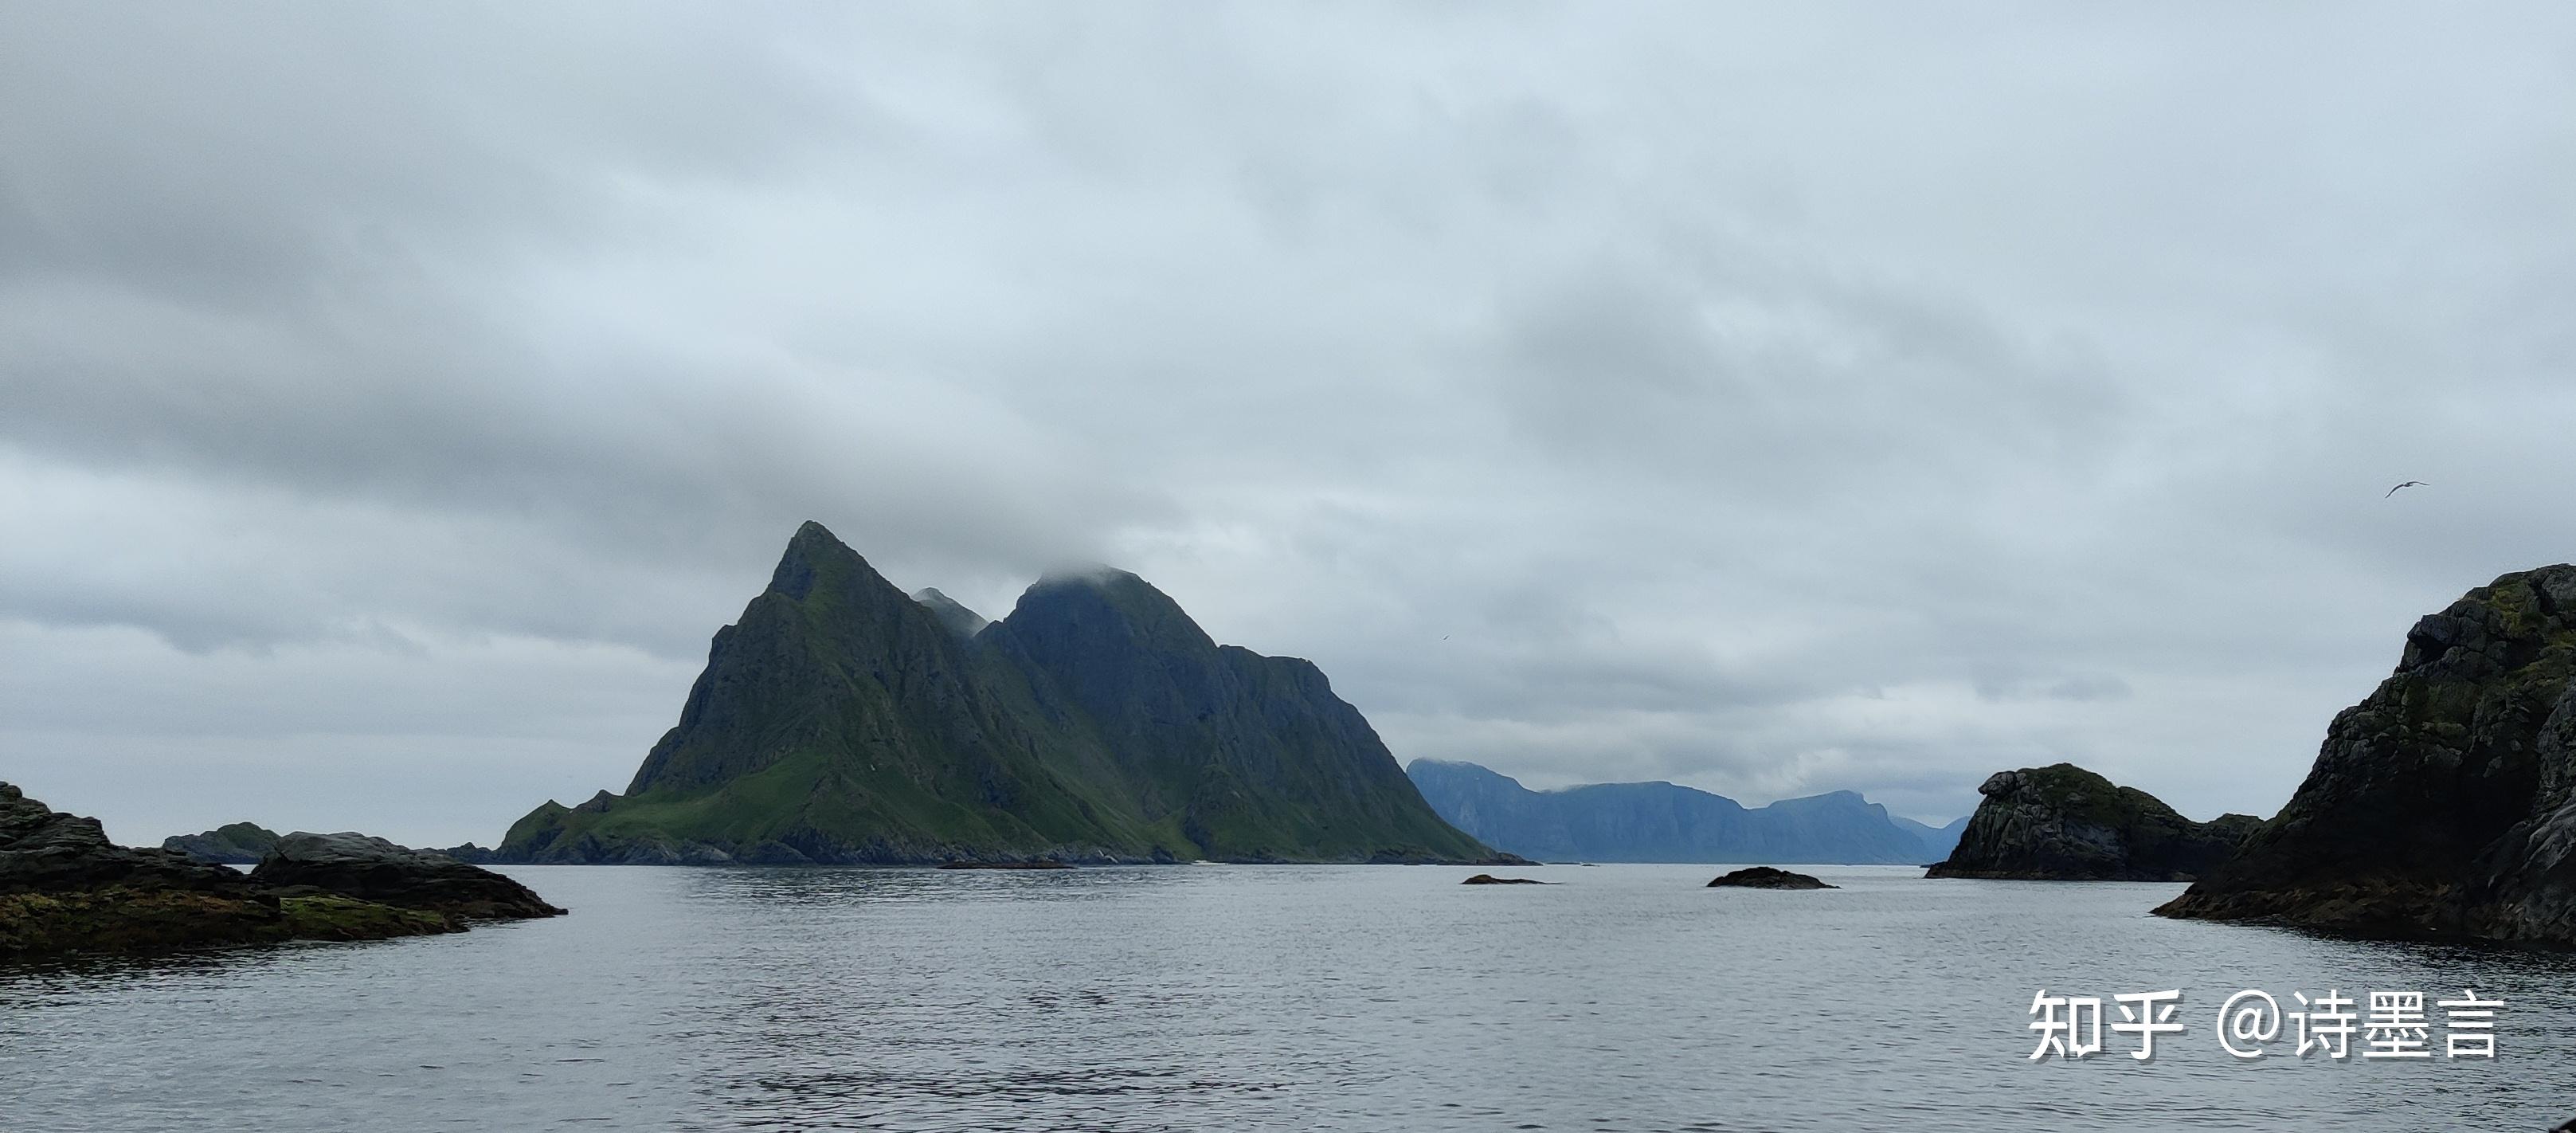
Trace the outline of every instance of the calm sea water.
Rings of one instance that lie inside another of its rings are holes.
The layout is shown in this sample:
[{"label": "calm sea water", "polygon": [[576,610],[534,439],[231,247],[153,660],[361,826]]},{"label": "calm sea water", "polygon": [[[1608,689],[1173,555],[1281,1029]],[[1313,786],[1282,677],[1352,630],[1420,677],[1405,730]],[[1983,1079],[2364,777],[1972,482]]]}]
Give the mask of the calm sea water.
[{"label": "calm sea water", "polygon": [[[1167,867],[1036,873],[867,870],[510,869],[574,916],[439,938],[0,971],[0,1130],[51,1131],[696,1130],[1969,1130],[2146,1129],[2541,1130],[2576,1114],[2576,957],[2460,948],[2355,944],[2272,930],[2162,921],[2145,914],[2179,886],[1929,881],[1900,868],[1818,868],[1839,892],[1706,891],[1706,865],[1528,869],[1559,887],[1459,887],[1466,870],[1417,867]],[[2239,988],[2314,992],[2330,987],[2500,996],[2500,1058],[2487,1062],[2237,1061],[2210,1036],[2220,1001]],[[2040,987],[2095,995],[2182,988],[2188,1034],[2161,1039],[2158,1059],[2030,1063],[2029,1001]]]}]

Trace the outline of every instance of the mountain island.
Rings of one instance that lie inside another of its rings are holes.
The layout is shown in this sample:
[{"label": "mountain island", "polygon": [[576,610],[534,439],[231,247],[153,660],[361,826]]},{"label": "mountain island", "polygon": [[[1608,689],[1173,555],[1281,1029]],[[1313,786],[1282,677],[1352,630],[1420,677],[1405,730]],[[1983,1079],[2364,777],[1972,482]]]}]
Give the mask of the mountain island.
[{"label": "mountain island", "polygon": [[1134,575],[1109,569],[1050,575],[1028,589],[1007,617],[989,622],[935,590],[908,597],[826,529],[809,521],[793,536],[766,589],[714,637],[706,664],[673,726],[650,751],[624,794],[601,793],[573,807],[550,801],[514,824],[495,857],[504,862],[617,864],[906,864],[1025,861],[1486,862],[1509,861],[1435,815],[1368,723],[1310,662],[1216,644],[1172,599]]}]

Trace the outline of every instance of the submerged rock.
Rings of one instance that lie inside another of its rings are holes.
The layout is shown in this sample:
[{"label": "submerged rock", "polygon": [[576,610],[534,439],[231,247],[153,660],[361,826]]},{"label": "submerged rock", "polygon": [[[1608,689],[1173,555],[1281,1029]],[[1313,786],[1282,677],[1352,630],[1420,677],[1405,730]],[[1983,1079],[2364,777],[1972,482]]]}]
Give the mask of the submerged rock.
[{"label": "submerged rock", "polygon": [[379,838],[353,833],[323,834],[297,833],[284,836],[250,876],[253,881],[287,892],[311,890],[408,909],[426,910],[469,920],[535,918],[561,915],[566,911],[548,904],[525,886],[501,874],[440,855],[409,849]]},{"label": "submerged rock", "polygon": [[2225,815],[2206,824],[2191,821],[2145,791],[2116,785],[2094,772],[2066,763],[1997,773],[1979,787],[1983,797],[1950,857],[1927,872],[1928,877],[2067,880],[2190,881],[2217,867],[2262,821],[2247,815]]},{"label": "submerged rock", "polygon": [[1839,888],[1812,876],[1770,867],[1750,867],[1737,870],[1713,879],[1706,887],[1735,887],[1786,890],[1810,890]]},{"label": "submerged rock", "polygon": [[1460,883],[1467,885],[1541,885],[1549,883],[1534,879],[1520,878],[1502,878],[1487,874],[1475,874]]},{"label": "submerged rock", "polygon": [[2282,812],[2223,867],[2156,912],[2167,916],[2221,920],[2261,920],[2374,938],[2463,937],[2576,946],[2576,566],[2558,565],[2503,576],[2413,626],[2396,669],[2370,695],[2332,720],[2311,772]]}]

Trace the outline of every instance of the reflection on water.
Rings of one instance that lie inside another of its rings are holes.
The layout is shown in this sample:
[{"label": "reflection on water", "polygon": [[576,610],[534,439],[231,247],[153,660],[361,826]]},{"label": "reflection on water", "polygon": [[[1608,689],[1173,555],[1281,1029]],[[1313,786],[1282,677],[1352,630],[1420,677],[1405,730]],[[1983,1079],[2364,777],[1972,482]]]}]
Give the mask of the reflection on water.
[{"label": "reflection on water", "polygon": [[[1701,889],[1711,866],[1534,869],[1561,887],[1459,887],[1462,870],[1420,867],[1175,867],[1060,871],[511,869],[575,916],[417,940],[68,964],[0,973],[0,1127],[13,1130],[774,1129],[1838,1130],[1871,1128],[2002,1131],[2109,1125],[2139,1128],[2541,1129],[2576,1113],[2576,956],[2454,946],[2358,944],[2279,930],[2162,921],[2144,914],[2178,886],[1932,881],[1889,868],[1819,869],[1846,889],[1805,894]],[[2501,996],[2500,1060],[2402,1063],[2227,1058],[2210,1033],[2219,1002],[2238,988],[2315,992],[2329,988]],[[2040,988],[2078,996],[2182,988],[2188,1033],[2161,1040],[2157,1061],[2029,1062],[2028,1001]]]}]

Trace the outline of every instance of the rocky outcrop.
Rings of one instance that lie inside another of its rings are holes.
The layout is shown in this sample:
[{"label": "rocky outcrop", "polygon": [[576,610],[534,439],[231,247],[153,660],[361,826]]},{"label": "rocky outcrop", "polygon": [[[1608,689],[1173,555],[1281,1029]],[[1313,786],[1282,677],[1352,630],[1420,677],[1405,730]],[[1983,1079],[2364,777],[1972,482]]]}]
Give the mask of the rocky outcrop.
[{"label": "rocky outcrop", "polygon": [[574,807],[549,801],[512,827],[498,854],[505,861],[580,864],[940,864],[948,862],[1500,862],[1506,860],[1434,815],[1372,729],[1311,663],[1217,644],[1170,598],[1133,575],[1107,569],[1052,575],[1031,586],[1007,618],[991,624],[932,590],[908,597],[819,524],[796,532],[765,590],[713,638],[707,664],[673,727],[648,754],[624,794],[601,793]]},{"label": "rocky outcrop", "polygon": [[1492,875],[1479,873],[1464,879],[1460,884],[1469,885],[1538,885],[1551,884],[1537,879],[1496,877]]},{"label": "rocky outcrop", "polygon": [[1956,838],[1930,827],[1896,820],[1885,808],[1849,790],[1781,801],[1750,809],[1727,797],[1666,782],[1594,784],[1534,792],[1511,778],[1474,763],[1417,758],[1405,770],[1426,801],[1444,819],[1488,845],[1541,859],[1628,862],[1737,862],[1749,860],[1843,864],[1921,864],[1942,859]]},{"label": "rocky outcrop", "polygon": [[247,880],[237,871],[164,850],[122,847],[108,841],[99,820],[57,812],[25,796],[16,786],[0,782],[0,894],[85,892],[113,888],[231,894],[244,890]]},{"label": "rocky outcrop", "polygon": [[99,952],[134,952],[293,940],[352,940],[455,931],[462,927],[441,913],[398,908],[327,893],[279,893],[239,871],[168,850],[128,848],[111,844],[97,820],[53,811],[9,784],[0,783],[0,960]]},{"label": "rocky outcrop", "polygon": [[[256,865],[271,853],[282,835],[252,823],[240,822],[195,835],[172,836],[164,841],[162,848],[182,853],[201,862],[234,865]],[[496,859],[493,851],[469,842],[459,846],[416,851],[442,856],[470,864],[486,864]]]},{"label": "rocky outcrop", "polygon": [[353,833],[323,834],[296,833],[284,836],[251,874],[251,880],[281,893],[322,892],[401,908],[429,911],[466,920],[519,919],[562,915],[565,911],[545,902],[525,886],[500,874],[441,855],[408,849],[380,838]]},{"label": "rocky outcrop", "polygon": [[165,839],[161,849],[182,853],[197,861],[218,864],[254,865],[276,844],[278,833],[247,822],[226,825],[200,834],[175,836]]},{"label": "rocky outcrop", "polygon": [[1950,857],[1927,871],[1928,877],[2057,880],[2190,881],[2216,868],[2262,820],[2243,815],[2226,815],[2206,824],[2190,821],[2147,792],[2117,785],[2097,774],[2064,762],[2047,767],[1998,772],[1979,787],[1983,797]]},{"label": "rocky outcrop", "polygon": [[2233,860],[2156,912],[2172,917],[2267,921],[2367,937],[2477,939],[2576,946],[2576,566],[2557,565],[2500,577],[2412,627],[2395,671],[2364,700],[2334,717],[2310,773],[2285,808]]},{"label": "rocky outcrop", "polygon": [[1709,882],[1706,887],[1727,887],[1784,890],[1814,890],[1839,888],[1812,876],[1769,867],[1749,867],[1722,875]]}]

